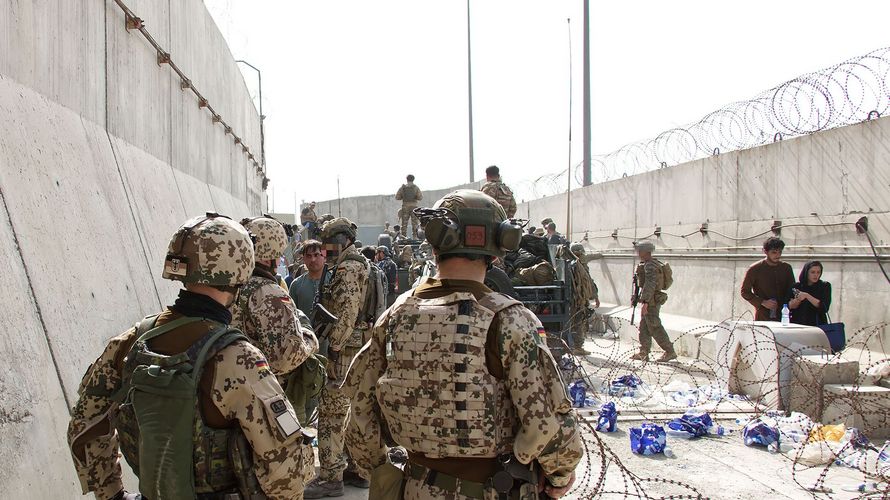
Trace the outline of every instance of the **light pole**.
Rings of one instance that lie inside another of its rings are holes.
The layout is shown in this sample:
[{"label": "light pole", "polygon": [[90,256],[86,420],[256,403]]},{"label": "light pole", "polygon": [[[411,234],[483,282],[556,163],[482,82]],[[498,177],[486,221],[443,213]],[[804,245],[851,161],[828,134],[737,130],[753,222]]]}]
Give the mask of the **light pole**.
[{"label": "light pole", "polygon": [[236,60],[236,63],[241,63],[246,65],[256,71],[258,75],[259,99],[260,128],[261,150],[261,163],[263,167],[263,171],[265,172],[266,163],[265,158],[264,135],[264,122],[265,116],[263,112],[262,85],[262,79],[261,72],[259,69],[248,62],[243,60]]},{"label": "light pole", "polygon": [[471,30],[470,7],[470,0],[467,0],[467,71],[468,93],[468,102],[469,158],[469,183],[474,182],[474,142],[473,117],[472,73],[471,50]]}]

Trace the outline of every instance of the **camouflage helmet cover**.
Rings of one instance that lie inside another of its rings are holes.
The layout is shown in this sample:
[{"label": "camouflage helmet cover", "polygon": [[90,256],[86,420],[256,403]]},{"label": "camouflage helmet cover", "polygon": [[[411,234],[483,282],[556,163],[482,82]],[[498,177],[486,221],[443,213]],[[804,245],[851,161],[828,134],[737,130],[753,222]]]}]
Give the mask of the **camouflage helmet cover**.
[{"label": "camouflage helmet cover", "polygon": [[[479,190],[461,189],[449,193],[434,204],[434,209],[445,209],[453,213],[459,223],[461,235],[459,243],[451,249],[436,248],[438,255],[456,254],[467,254],[488,255],[503,258],[506,252],[498,245],[498,234],[499,226],[508,219],[504,208],[493,198]],[[471,239],[481,244],[475,245],[467,244]],[[430,235],[430,230],[425,227],[426,233]]]},{"label": "camouflage helmet cover", "polygon": [[324,240],[328,240],[341,233],[347,234],[350,238],[354,240],[357,234],[357,226],[348,219],[344,217],[337,217],[325,223],[322,227],[320,237]]},{"label": "camouflage helmet cover", "polygon": [[241,223],[254,238],[254,243],[255,259],[259,261],[276,260],[280,258],[283,254],[288,242],[287,235],[284,226],[277,220],[269,216],[261,216],[263,217],[247,218],[242,220]]},{"label": "camouflage helmet cover", "polygon": [[246,229],[227,217],[211,213],[193,218],[185,222],[174,234],[169,244],[163,272],[163,278],[188,283],[204,284],[214,286],[236,286],[245,284],[250,277],[254,267],[254,250],[252,240]]}]

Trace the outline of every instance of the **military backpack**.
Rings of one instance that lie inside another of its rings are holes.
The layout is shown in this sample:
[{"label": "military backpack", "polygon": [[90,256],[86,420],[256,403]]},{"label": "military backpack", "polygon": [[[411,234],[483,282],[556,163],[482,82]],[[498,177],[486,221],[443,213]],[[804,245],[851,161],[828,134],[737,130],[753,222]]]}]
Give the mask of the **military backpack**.
[{"label": "military backpack", "polygon": [[136,326],[137,340],[126,357],[123,383],[113,398],[119,405],[112,422],[118,433],[122,452],[138,477],[140,491],[151,499],[196,498],[198,494],[237,489],[248,495],[258,491],[258,484],[252,468],[252,459],[240,428],[216,429],[206,426],[198,412],[198,388],[205,363],[228,345],[240,340],[249,341],[240,331],[221,324],[182,353],[167,355],[152,352],[148,344],[150,340],[183,326],[203,320],[196,317],[183,317],[156,327],[156,316],[150,316]]}]

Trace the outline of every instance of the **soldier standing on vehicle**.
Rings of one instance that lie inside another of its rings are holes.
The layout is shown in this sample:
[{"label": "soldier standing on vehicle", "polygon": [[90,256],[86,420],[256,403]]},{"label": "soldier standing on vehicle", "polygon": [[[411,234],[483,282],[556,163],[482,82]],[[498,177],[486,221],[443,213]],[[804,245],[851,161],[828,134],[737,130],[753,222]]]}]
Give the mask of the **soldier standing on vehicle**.
[{"label": "soldier standing on vehicle", "polygon": [[100,499],[135,498],[122,488],[119,448],[139,479],[139,487],[148,498],[254,498],[264,495],[271,499],[301,499],[304,485],[313,475],[312,435],[302,427],[262,352],[230,324],[231,315],[228,309],[234,302],[238,288],[247,282],[254,267],[254,251],[249,232],[226,217],[211,213],[187,221],[171,238],[162,276],[185,284],[174,304],[158,315],[150,316],[109,342],[101,356],[86,370],[66,435],[84,494],[91,491]]},{"label": "soldier standing on vehicle", "polygon": [[582,456],[580,430],[557,366],[544,341],[544,330],[537,318],[518,301],[489,289],[482,283],[491,261],[518,247],[522,228],[508,221],[503,208],[492,198],[476,190],[460,190],[450,193],[421,215],[438,267],[437,277],[424,279],[417,288],[400,296],[375,325],[370,341],[356,357],[343,388],[353,399],[353,411],[347,437],[351,453],[363,475],[378,477],[385,467],[388,439],[408,449],[404,499],[439,499],[496,498],[495,488],[500,488],[500,498],[538,498],[539,473],[550,497],[557,498],[566,493],[574,481],[574,470]]},{"label": "soldier standing on vehicle", "polygon": [[407,228],[410,220],[413,238],[417,240],[418,232],[418,218],[413,212],[414,208],[417,208],[418,204],[423,198],[420,188],[414,184],[415,177],[409,173],[406,178],[407,182],[400,187],[395,196],[396,200],[402,201],[402,206],[399,211],[399,215],[401,222],[401,229],[404,235],[407,235]]},{"label": "soldier standing on vehicle", "polygon": [[[320,304],[338,319],[320,341],[328,347],[322,354],[329,358],[328,369],[329,382],[322,391],[319,407],[318,441],[320,476],[305,489],[305,498],[319,498],[343,495],[344,477],[348,462],[344,447],[344,433],[351,400],[339,389],[350,362],[363,343],[364,331],[356,327],[361,321],[360,314],[365,301],[370,265],[354,246],[357,226],[348,219],[340,217],[327,222],[322,228],[320,236],[325,247],[326,260],[334,269],[329,282],[321,285]],[[351,483],[362,478],[348,477]]]},{"label": "soldier standing on vehicle", "polygon": [[[312,355],[318,351],[318,341],[315,336],[308,317],[295,306],[288,293],[276,284],[273,266],[286,245],[286,236],[282,224],[270,216],[243,219],[241,223],[253,237],[256,263],[250,279],[240,291],[237,302],[232,306],[232,326],[239,329],[253,341],[265,354],[272,370],[278,377],[290,399],[301,422],[307,422],[309,415],[305,411],[307,395],[300,389],[311,379],[318,379],[320,361]],[[302,365],[311,357],[311,370],[306,371]]]},{"label": "soldier standing on vehicle", "polygon": [[639,288],[639,297],[638,302],[642,304],[639,330],[640,352],[630,358],[634,360],[648,361],[653,339],[665,352],[657,361],[664,362],[678,358],[674,347],[662,323],[659,315],[661,306],[666,302],[668,295],[663,291],[669,288],[673,281],[670,266],[651,257],[655,247],[653,243],[646,241],[637,244],[636,249],[641,261],[635,270]]},{"label": "soldier standing on vehicle", "polygon": [[501,179],[499,172],[499,167],[493,165],[486,168],[486,183],[482,186],[481,191],[496,200],[504,209],[508,218],[513,218],[517,210],[516,202],[512,191]]}]

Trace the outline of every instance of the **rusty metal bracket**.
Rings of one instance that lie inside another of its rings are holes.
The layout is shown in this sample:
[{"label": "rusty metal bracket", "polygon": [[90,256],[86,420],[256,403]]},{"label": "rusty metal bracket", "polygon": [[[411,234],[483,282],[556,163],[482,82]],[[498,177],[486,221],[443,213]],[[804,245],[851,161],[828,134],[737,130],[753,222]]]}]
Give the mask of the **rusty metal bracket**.
[{"label": "rusty metal bracket", "polygon": [[144,28],[144,22],[141,18],[125,13],[125,26],[127,31],[135,29],[140,30]]}]

